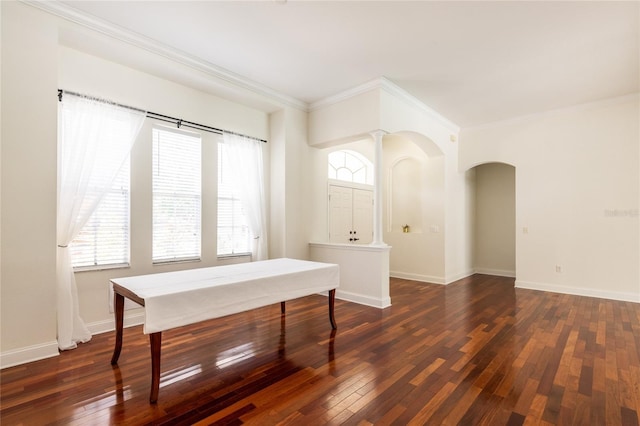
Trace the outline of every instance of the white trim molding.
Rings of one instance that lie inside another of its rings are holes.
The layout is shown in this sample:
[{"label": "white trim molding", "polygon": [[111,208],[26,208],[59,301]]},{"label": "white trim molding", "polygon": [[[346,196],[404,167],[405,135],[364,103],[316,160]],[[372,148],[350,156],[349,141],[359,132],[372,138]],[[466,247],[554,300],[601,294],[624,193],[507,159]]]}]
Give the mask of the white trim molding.
[{"label": "white trim molding", "polygon": [[640,303],[640,293],[634,293],[612,292],[585,288],[564,286],[552,284],[516,280],[515,287],[517,288],[542,291],[565,294],[614,300],[638,303]]},{"label": "white trim molding", "polygon": [[445,278],[440,276],[434,276],[403,272],[399,271],[390,271],[390,277],[409,280],[432,284],[445,285]]},{"label": "white trim molding", "polygon": [[441,124],[452,133],[459,133],[460,127],[428,106],[418,99],[385,77],[383,76],[375,79],[312,103],[308,107],[309,112],[328,106],[335,104],[373,90],[383,90],[404,102],[415,109],[419,110],[426,114]]},{"label": "white trim molding", "polygon": [[336,298],[342,300],[359,304],[382,309],[386,308],[391,306],[391,298],[378,299],[380,298],[373,298],[369,296],[336,289]]},{"label": "white trim molding", "polygon": [[[92,334],[99,334],[114,331],[115,329],[115,318],[110,318],[112,319],[88,323],[87,327]],[[144,324],[144,312],[139,312],[127,315],[125,313],[124,320],[124,326],[125,328]]]},{"label": "white trim molding", "polygon": [[481,274],[497,276],[504,277],[515,278],[517,273],[513,270],[505,270],[486,268],[476,268],[474,272],[474,273]]},{"label": "white trim molding", "polygon": [[466,278],[475,274],[476,272],[473,270],[468,270],[466,271],[458,272],[458,273],[451,275],[446,276],[445,279],[445,284],[450,284],[456,281]]},{"label": "white trim molding", "polygon": [[59,355],[58,342],[56,341],[53,341],[44,343],[11,350],[0,353],[0,369],[7,368],[40,360],[57,356]]},{"label": "white trim molding", "polygon": [[201,72],[213,78],[224,82],[234,87],[260,95],[277,103],[289,106],[304,111],[308,110],[308,103],[278,92],[268,87],[195,56],[169,46],[81,11],[59,1],[27,0],[20,0],[24,3],[66,20],[82,26],[120,41],[176,62]]}]

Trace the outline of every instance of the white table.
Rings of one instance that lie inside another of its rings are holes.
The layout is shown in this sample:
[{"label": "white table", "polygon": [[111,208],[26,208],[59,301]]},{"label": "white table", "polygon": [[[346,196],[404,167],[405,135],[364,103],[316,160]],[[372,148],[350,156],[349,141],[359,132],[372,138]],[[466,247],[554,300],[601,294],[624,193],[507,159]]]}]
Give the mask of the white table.
[{"label": "white table", "polygon": [[285,301],[325,291],[329,294],[329,317],[332,328],[336,329],[334,313],[335,289],[339,287],[339,265],[283,258],[256,262],[120,278],[110,279],[114,292],[114,299],[116,330],[116,341],[111,363],[116,366],[122,347],[124,304],[125,297],[145,307],[144,333],[150,335],[152,370],[152,380],[150,398],[151,403],[157,402],[160,378],[161,331],[245,311],[281,302],[281,313],[285,314]]}]

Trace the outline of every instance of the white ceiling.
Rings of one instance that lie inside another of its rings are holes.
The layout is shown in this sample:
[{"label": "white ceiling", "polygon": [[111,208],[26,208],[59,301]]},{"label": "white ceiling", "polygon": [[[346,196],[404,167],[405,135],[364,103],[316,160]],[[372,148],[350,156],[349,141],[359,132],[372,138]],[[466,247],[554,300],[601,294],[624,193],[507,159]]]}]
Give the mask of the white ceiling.
[{"label": "white ceiling", "polygon": [[640,91],[640,2],[508,2],[346,1],[324,2],[279,0],[254,2],[184,1],[64,1],[67,5],[112,24],[228,70],[255,84],[310,104],[383,76],[459,126],[466,127],[633,93]]}]

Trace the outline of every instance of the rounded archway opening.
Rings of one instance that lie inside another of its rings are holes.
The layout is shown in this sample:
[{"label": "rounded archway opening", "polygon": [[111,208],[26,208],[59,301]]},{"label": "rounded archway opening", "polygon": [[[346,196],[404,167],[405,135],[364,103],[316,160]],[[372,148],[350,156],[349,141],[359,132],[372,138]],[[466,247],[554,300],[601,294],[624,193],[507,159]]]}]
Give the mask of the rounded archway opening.
[{"label": "rounded archway opening", "polygon": [[437,144],[427,137],[418,133],[406,131],[387,135],[383,138],[383,240],[391,246],[389,271],[392,277],[402,278],[428,282],[444,282],[445,264],[444,230],[445,182],[445,156]]},{"label": "rounded archway opening", "polygon": [[476,165],[468,170],[473,176],[475,190],[474,197],[473,263],[475,272],[491,275],[516,277],[516,169],[513,165],[501,162],[488,162]]}]

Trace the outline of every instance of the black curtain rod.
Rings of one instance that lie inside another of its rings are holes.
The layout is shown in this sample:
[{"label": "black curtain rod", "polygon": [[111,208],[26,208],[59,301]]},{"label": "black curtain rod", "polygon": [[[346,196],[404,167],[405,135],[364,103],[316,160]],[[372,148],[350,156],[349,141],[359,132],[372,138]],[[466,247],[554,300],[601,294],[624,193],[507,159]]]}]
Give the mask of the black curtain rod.
[{"label": "black curtain rod", "polygon": [[63,91],[62,89],[58,89],[58,97],[59,101],[62,101],[63,93],[67,93],[71,95],[87,98],[115,105],[132,110],[145,112],[147,117],[158,120],[174,124],[178,128],[185,127],[197,130],[200,130],[222,135],[222,134],[226,133],[249,138],[260,142],[267,143],[267,141],[265,140],[246,135],[196,123],[173,117],[148,111],[141,110],[141,109],[125,105],[115,103],[104,99],[94,98],[80,94],[68,91]]}]

